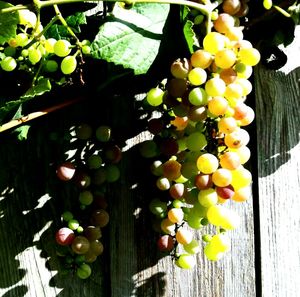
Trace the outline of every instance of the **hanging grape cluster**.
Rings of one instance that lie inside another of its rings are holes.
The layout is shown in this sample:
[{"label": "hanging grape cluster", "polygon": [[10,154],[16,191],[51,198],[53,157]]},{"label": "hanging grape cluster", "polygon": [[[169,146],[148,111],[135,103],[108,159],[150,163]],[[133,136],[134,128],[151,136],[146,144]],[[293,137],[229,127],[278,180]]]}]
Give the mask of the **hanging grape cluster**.
[{"label": "hanging grape cluster", "polygon": [[122,155],[121,149],[113,142],[110,126],[100,125],[94,132],[90,125],[86,124],[81,124],[75,128],[75,135],[78,141],[83,145],[84,149],[75,160],[67,160],[58,166],[56,173],[58,178],[62,181],[67,182],[72,182],[78,193],[78,208],[71,211],[67,210],[62,215],[61,228],[56,232],[57,252],[61,259],[63,271],[75,273],[79,278],[84,279],[90,277],[92,270],[90,264],[94,262],[104,251],[104,247],[101,241],[102,235],[102,230],[109,222],[109,214],[107,210],[107,189],[108,185],[117,181],[121,175],[117,165],[121,159]]},{"label": "hanging grape cluster", "polygon": [[171,77],[149,91],[145,99],[147,105],[151,106],[153,110],[159,112],[160,116],[153,117],[148,123],[148,129],[154,135],[153,139],[141,144],[140,151],[143,156],[154,159],[150,169],[156,178],[156,186],[160,191],[157,198],[152,200],[149,207],[160,223],[158,229],[161,234],[158,240],[158,246],[161,251],[167,251],[175,257],[177,265],[182,268],[192,268],[195,264],[194,254],[200,251],[200,242],[193,237],[192,228],[197,230],[207,225],[213,226],[213,234],[203,234],[202,238],[205,243],[204,252],[208,260],[219,260],[230,248],[230,239],[227,231],[237,228],[239,224],[239,216],[230,206],[230,202],[244,202],[251,196],[252,174],[244,166],[250,158],[250,151],[247,145],[251,139],[245,127],[254,120],[254,110],[245,102],[252,89],[252,83],[248,80],[252,73],[252,67],[259,63],[260,57],[259,51],[255,49],[249,41],[243,39],[243,30],[235,24],[235,19],[227,13],[220,13],[213,24],[214,30],[204,36],[202,47],[194,52],[189,59],[185,58],[176,60],[171,66]]}]

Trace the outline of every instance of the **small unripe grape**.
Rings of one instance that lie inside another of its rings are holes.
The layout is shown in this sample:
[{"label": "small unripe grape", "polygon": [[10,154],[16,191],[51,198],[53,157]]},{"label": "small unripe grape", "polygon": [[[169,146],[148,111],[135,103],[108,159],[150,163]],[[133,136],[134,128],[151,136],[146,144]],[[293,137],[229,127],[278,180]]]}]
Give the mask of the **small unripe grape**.
[{"label": "small unripe grape", "polygon": [[93,196],[92,192],[91,192],[87,190],[85,191],[80,192],[79,196],[79,200],[81,204],[86,205],[90,205],[93,201]]},{"label": "small unripe grape", "polygon": [[91,268],[88,264],[84,263],[82,265],[78,267],[76,271],[76,275],[81,279],[86,279],[90,276],[92,271]]},{"label": "small unripe grape", "polygon": [[61,63],[60,68],[63,74],[68,75],[72,73],[76,70],[77,64],[77,62],[76,57],[72,56],[66,56],[68,57],[64,57]]},{"label": "small unripe grape", "polygon": [[93,130],[92,129],[90,125],[84,123],[76,127],[75,132],[78,139],[82,140],[86,140],[90,138],[91,138]]},{"label": "small unripe grape", "polygon": [[58,67],[58,63],[54,60],[48,60],[47,62],[46,60],[45,67],[44,65],[46,71],[49,72],[55,72],[57,71],[59,66]]},{"label": "small unripe grape", "polygon": [[77,254],[84,254],[88,251],[90,247],[90,243],[86,237],[79,235],[80,236],[76,236],[72,242],[72,244],[71,246],[73,251]]},{"label": "small unripe grape", "polygon": [[196,264],[196,261],[193,255],[187,254],[184,254],[180,255],[176,262],[177,265],[181,268],[185,269],[189,269],[193,268]]},{"label": "small unripe grape", "polygon": [[108,126],[102,125],[104,126],[99,126],[96,130],[96,132],[95,132],[97,140],[101,141],[102,142],[107,142],[111,139],[111,135],[112,131],[110,127]]},{"label": "small unripe grape", "polygon": [[62,40],[57,40],[54,45],[53,49],[55,54],[60,57],[66,57],[71,51],[71,45],[69,41],[68,40],[60,39]]},{"label": "small unripe grape", "polygon": [[1,62],[1,68],[5,71],[9,72],[14,70],[17,66],[17,64],[16,60],[12,57],[5,57]]}]

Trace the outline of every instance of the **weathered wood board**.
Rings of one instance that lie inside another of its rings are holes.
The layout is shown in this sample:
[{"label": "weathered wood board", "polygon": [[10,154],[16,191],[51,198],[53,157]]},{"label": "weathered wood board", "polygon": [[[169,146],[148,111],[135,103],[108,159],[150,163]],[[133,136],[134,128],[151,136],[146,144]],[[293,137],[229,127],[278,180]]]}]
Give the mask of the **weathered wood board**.
[{"label": "weathered wood board", "polygon": [[299,243],[300,233],[300,196],[299,192],[300,186],[300,148],[299,144],[300,126],[300,112],[299,108],[300,92],[299,84],[300,72],[300,61],[299,57],[300,49],[300,27],[298,26],[296,32],[296,37],[293,43],[284,50],[288,56],[288,63],[278,71],[271,71],[259,66],[255,72],[257,130],[259,206],[261,253],[261,262],[262,296],[299,296],[300,284],[300,247]]}]

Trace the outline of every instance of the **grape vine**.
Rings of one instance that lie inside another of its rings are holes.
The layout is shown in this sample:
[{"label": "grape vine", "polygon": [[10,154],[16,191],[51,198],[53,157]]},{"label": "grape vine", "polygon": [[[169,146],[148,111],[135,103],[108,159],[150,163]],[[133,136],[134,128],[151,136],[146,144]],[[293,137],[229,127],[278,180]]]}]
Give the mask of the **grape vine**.
[{"label": "grape vine", "polygon": [[[252,34],[256,24],[263,21],[270,22],[276,18],[284,18],[290,33],[299,21],[300,6],[299,2],[263,0],[257,10],[255,1],[239,0],[204,0],[200,1],[168,0],[104,1],[100,15],[89,16],[87,5],[101,1],[67,0],[36,0],[27,4],[17,4],[0,1],[0,132],[12,128],[30,120],[79,101],[81,95],[95,90],[99,93],[121,77],[128,77],[149,74],[158,57],[169,15],[179,23],[182,40],[179,53],[175,51],[167,68],[154,78],[154,82],[143,101],[143,108],[152,115],[147,122],[147,128],[153,137],[139,145],[141,155],[150,161],[150,170],[154,178],[152,182],[157,191],[157,196],[150,202],[149,209],[153,215],[158,236],[157,245],[160,251],[170,254],[179,268],[188,269],[196,265],[195,255],[203,246],[206,257],[213,261],[221,259],[230,249],[230,230],[237,228],[239,224],[239,215],[231,209],[232,202],[245,202],[251,195],[252,176],[247,166],[251,154],[248,145],[250,138],[247,128],[255,118],[254,109],[247,104],[246,98],[252,91],[251,76],[254,67],[261,62],[273,69],[279,68],[287,61],[277,45],[289,43],[288,36],[279,31],[271,37],[268,47],[264,47],[264,32],[258,38]],[[58,246],[57,252],[63,263],[62,267],[83,279],[88,278],[92,271],[91,265],[102,253],[104,248],[101,242],[102,230],[109,222],[104,185],[118,181],[120,174],[117,164],[121,159],[122,151],[112,140],[110,126],[99,126],[95,130],[86,123],[76,127],[75,135],[80,141],[94,144],[84,159],[68,160],[58,166],[56,174],[61,181],[73,182],[79,192],[77,209],[64,212],[61,217],[61,225],[54,237]],[[24,111],[33,99],[48,103],[51,96],[56,96],[65,88],[79,94],[79,99],[63,100],[56,105],[25,115]],[[83,8],[70,12],[63,7],[73,3],[84,4]],[[98,66],[96,74],[104,72],[99,79],[95,78],[93,65]],[[200,232],[203,243],[195,237],[192,229]],[[24,129],[20,137],[27,138]],[[176,5],[177,11],[170,9]]]}]

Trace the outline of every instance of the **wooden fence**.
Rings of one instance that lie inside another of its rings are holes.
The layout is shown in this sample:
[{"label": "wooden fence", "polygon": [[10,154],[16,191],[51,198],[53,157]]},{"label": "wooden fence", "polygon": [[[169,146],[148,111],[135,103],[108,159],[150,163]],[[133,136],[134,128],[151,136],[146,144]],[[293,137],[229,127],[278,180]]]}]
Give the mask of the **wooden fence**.
[{"label": "wooden fence", "polygon": [[[197,258],[198,266],[188,271],[180,269],[172,264],[170,257],[163,257],[156,251],[155,234],[151,228],[151,218],[147,208],[146,194],[140,184],[143,173],[135,144],[145,139],[146,135],[138,132],[133,106],[121,97],[114,98],[115,109],[106,117],[111,117],[127,138],[128,149],[125,153],[121,168],[121,181],[110,190],[109,200],[111,220],[104,237],[105,252],[93,265],[93,275],[87,280],[81,281],[76,277],[57,277],[56,264],[52,261],[53,245],[53,235],[56,229],[52,218],[57,218],[72,199],[72,192],[55,179],[55,165],[64,155],[64,146],[53,140],[55,136],[59,136],[75,122],[83,120],[95,111],[89,104],[81,103],[38,120],[34,124],[28,141],[17,144],[7,134],[0,135],[0,293],[1,297],[72,297],[127,297],[131,296],[146,297],[252,297],[256,296],[273,297],[298,297],[300,290],[300,151],[299,140],[300,118],[299,58],[300,46],[300,29],[294,42],[286,49],[289,59],[287,65],[278,71],[267,70],[262,65],[256,68],[254,78],[255,84],[256,123],[252,125],[253,156],[251,166],[254,174],[253,199],[242,204],[234,204],[242,219],[242,225],[235,231],[231,232],[232,250],[225,258],[216,263],[207,261],[201,251]],[[75,115],[78,105],[82,111],[82,117]]]}]

